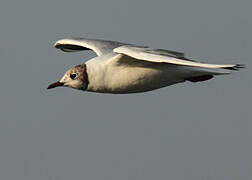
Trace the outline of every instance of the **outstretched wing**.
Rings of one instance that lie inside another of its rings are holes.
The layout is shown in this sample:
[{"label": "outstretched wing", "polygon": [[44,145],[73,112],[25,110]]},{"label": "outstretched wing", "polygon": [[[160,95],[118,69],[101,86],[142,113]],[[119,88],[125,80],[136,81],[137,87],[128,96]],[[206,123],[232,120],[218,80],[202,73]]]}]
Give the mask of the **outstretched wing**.
[{"label": "outstretched wing", "polygon": [[189,60],[185,58],[183,53],[181,53],[170,51],[165,50],[153,49],[145,47],[134,46],[130,45],[124,45],[119,47],[118,47],[113,50],[114,52],[132,57],[139,60],[160,63],[166,63],[178,65],[195,67],[219,69],[219,68],[232,70],[236,70],[243,67],[242,65],[234,64],[225,64],[227,65],[219,64],[208,64]]},{"label": "outstretched wing", "polygon": [[94,39],[78,38],[72,38],[70,39],[63,39],[56,41],[56,43],[54,45],[55,48],[60,49],[63,51],[68,52],[74,52],[78,51],[91,50],[95,52],[98,56],[112,52],[114,48],[124,45],[126,45],[123,43],[114,41],[98,40]]}]

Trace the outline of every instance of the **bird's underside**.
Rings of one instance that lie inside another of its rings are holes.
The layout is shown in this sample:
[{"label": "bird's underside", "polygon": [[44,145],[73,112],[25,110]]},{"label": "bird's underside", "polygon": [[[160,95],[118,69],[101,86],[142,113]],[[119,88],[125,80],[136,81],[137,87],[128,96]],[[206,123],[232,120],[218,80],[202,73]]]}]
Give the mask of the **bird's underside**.
[{"label": "bird's underside", "polygon": [[[87,50],[93,50],[98,56],[90,60],[85,63],[86,69],[85,69],[87,78],[86,82],[78,82],[77,79],[71,79],[65,74],[61,81],[61,85],[83,90],[106,93],[131,93],[144,92],[187,81],[194,82],[206,81],[212,78],[216,75],[230,74],[231,70],[237,70],[245,66],[237,64],[208,64],[190,60],[185,57],[184,53],[161,49],[153,49],[148,47],[132,45],[119,42],[89,39],[79,38],[75,38],[71,39],[63,39],[56,42],[54,47],[67,52],[73,52]],[[81,83],[87,83],[85,90],[81,84]],[[68,71],[75,69],[73,68]],[[67,82],[62,82],[67,80]]]}]

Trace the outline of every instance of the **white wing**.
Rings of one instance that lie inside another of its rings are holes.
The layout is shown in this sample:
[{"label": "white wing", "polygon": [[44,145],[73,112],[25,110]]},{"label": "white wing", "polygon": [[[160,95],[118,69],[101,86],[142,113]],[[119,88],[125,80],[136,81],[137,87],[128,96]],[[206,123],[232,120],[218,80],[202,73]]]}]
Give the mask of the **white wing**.
[{"label": "white wing", "polygon": [[202,63],[186,59],[183,53],[178,53],[176,52],[156,49],[146,48],[148,47],[143,47],[128,45],[125,45],[118,47],[113,50],[114,52],[132,57],[136,59],[146,61],[160,63],[166,63],[178,65],[195,67],[216,69],[223,68],[223,69],[236,70],[243,67],[242,65],[234,64],[228,64],[224,65],[220,64],[210,64]]},{"label": "white wing", "polygon": [[160,55],[170,56],[171,57],[184,58],[184,53],[173,51],[161,49],[151,49],[144,46],[137,46],[129,44],[114,41],[100,40],[96,39],[76,38],[73,38],[69,39],[62,39],[57,41],[54,45],[55,48],[60,49],[63,51],[68,52],[72,52],[88,50],[92,50],[99,56],[112,52],[115,48],[126,45],[130,47],[136,47],[144,49],[150,53]]},{"label": "white wing", "polygon": [[55,48],[60,49],[63,51],[68,52],[73,52],[87,50],[92,50],[99,56],[112,52],[114,48],[115,48],[126,44],[118,42],[113,41],[99,40],[94,39],[78,38],[72,38],[70,39],[63,39],[56,41],[56,43],[54,45]]}]

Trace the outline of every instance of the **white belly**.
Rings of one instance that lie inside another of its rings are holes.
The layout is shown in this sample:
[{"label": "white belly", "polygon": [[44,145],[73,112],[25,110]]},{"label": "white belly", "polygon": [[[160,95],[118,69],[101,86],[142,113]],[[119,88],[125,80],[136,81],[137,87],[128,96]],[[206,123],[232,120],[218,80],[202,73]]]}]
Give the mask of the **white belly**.
[{"label": "white belly", "polygon": [[175,83],[181,82],[180,80],[172,78],[169,74],[159,70],[155,69],[136,67],[125,70],[126,69],[123,69],[119,70],[117,75],[116,75],[112,78],[108,78],[107,81],[108,86],[109,90],[113,93],[132,93],[149,91],[171,85]]},{"label": "white belly", "polygon": [[149,91],[171,85],[180,82],[184,82],[183,78],[177,77],[177,70],[175,67],[169,66],[163,64],[153,65],[153,63],[144,64],[140,64],[128,65],[108,65],[104,67],[97,67],[98,73],[93,73],[92,77],[90,77],[90,83],[87,90],[89,91],[105,93],[133,93]]}]

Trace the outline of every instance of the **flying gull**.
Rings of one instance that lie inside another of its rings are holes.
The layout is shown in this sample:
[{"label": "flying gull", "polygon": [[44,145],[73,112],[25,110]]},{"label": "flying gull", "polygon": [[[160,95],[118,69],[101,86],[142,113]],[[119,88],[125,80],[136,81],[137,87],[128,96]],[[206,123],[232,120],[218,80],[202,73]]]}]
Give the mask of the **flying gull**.
[{"label": "flying gull", "polygon": [[232,70],[237,70],[245,66],[238,64],[209,64],[195,61],[186,58],[183,53],[179,52],[161,49],[155,49],[144,46],[140,46],[118,42],[94,39],[77,38],[59,40],[55,43],[54,47],[66,52],[74,52],[88,50],[93,50],[97,55],[97,56],[82,64],[74,66],[65,73],[61,80],[48,86],[48,89],[50,89],[61,86],[69,87],[80,90],[103,93],[123,94],[130,93],[137,93],[149,91],[172,85],[178,83],[189,81],[190,82],[199,82],[211,79],[217,75],[223,75],[230,74]]}]

